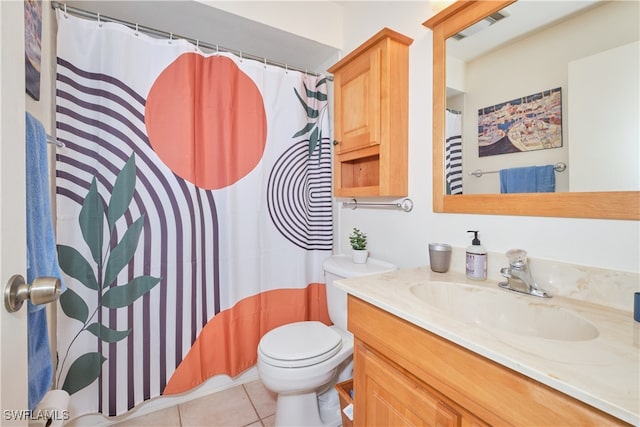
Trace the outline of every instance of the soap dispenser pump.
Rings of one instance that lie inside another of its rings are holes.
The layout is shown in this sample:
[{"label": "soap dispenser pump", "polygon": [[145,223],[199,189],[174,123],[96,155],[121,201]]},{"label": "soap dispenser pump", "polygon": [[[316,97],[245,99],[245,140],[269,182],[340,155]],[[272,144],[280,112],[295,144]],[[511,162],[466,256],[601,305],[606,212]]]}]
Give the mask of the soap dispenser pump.
[{"label": "soap dispenser pump", "polygon": [[468,233],[474,233],[474,237],[472,241],[472,245],[467,247],[466,252],[466,277],[473,280],[485,280],[487,277],[487,250],[482,246],[478,236],[479,231],[469,230]]}]

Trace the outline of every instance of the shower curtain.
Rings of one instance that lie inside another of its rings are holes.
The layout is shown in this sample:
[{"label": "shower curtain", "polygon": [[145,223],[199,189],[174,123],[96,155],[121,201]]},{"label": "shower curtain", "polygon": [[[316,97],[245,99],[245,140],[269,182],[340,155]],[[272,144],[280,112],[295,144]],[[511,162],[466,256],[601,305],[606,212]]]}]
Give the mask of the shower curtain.
[{"label": "shower curtain", "polygon": [[447,194],[463,194],[462,165],[462,113],[446,110],[446,117],[445,154],[445,173],[447,188]]},{"label": "shower curtain", "polygon": [[58,351],[57,386],[71,393],[71,417],[97,412],[115,416],[152,397],[185,392],[218,373],[234,376],[255,365],[259,337],[276,326],[299,320],[319,320],[329,324],[321,262],[332,253],[331,173],[326,80],[221,53],[206,54],[184,40],[154,39],[118,24],[85,20],[58,12],[56,107],[57,137],[67,146],[58,150],[56,164],[57,233],[59,260],[69,289],[61,295],[58,319]]}]

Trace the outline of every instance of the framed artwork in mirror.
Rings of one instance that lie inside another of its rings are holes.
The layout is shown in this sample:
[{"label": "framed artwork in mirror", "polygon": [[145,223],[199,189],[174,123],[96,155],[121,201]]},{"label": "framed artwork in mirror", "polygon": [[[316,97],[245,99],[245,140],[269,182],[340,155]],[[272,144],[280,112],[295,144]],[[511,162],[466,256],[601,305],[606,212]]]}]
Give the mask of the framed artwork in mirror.
[{"label": "framed artwork in mirror", "polygon": [[25,38],[25,80],[26,92],[35,100],[40,100],[40,82],[41,60],[41,44],[42,22],[42,0],[29,0],[24,2]]},{"label": "framed artwork in mirror", "polygon": [[480,157],[562,147],[562,103],[561,88],[559,87],[483,108],[478,110],[478,148]]}]

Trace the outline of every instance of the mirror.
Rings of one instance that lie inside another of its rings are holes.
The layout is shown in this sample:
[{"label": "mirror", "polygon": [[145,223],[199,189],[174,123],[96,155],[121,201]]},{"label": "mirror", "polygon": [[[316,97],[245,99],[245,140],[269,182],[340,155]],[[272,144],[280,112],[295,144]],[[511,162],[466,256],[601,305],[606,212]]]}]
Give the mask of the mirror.
[{"label": "mirror", "polygon": [[[640,192],[635,190],[631,191],[592,191],[539,193],[446,195],[444,171],[445,146],[446,71],[447,67],[447,39],[476,23],[510,5],[514,1],[456,1],[423,24],[433,30],[433,204],[435,212],[567,217],[620,219],[640,220]],[[525,156],[531,153],[519,153],[507,156]],[[568,169],[572,168],[567,157]],[[552,151],[561,149],[541,150]]]},{"label": "mirror", "polygon": [[[638,29],[639,3],[582,0],[545,2],[518,1],[448,39],[446,43],[447,85],[447,109],[459,110],[461,114],[447,112],[447,131],[462,136],[462,172],[456,176],[447,173],[452,193],[477,194],[501,192],[499,175],[499,169],[548,164],[570,166],[550,175],[555,181],[555,191],[617,191],[640,190],[638,167],[640,151],[638,88],[639,62]],[[453,119],[462,125],[459,131],[452,130]]]}]

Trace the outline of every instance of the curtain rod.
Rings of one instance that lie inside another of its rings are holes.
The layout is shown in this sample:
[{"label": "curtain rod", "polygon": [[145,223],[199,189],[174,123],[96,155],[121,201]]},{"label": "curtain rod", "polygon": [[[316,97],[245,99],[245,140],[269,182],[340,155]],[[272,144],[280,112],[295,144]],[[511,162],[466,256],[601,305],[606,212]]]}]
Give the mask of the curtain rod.
[{"label": "curtain rod", "polygon": [[308,70],[282,63],[270,60],[266,58],[236,50],[210,43],[200,41],[200,40],[153,28],[144,26],[93,12],[73,7],[57,1],[52,1],[51,4],[52,9],[61,9],[65,14],[70,13],[77,16],[85,18],[93,19],[100,22],[110,22],[120,24],[136,31],[168,39],[182,39],[191,43],[199,47],[203,47],[215,51],[221,51],[231,53],[242,58],[249,59],[286,69],[300,72],[317,77],[324,76],[328,81],[333,81],[333,77],[308,71]]}]

